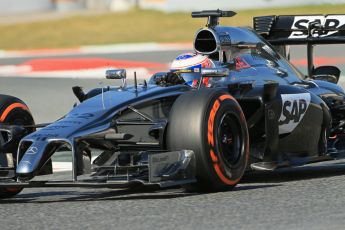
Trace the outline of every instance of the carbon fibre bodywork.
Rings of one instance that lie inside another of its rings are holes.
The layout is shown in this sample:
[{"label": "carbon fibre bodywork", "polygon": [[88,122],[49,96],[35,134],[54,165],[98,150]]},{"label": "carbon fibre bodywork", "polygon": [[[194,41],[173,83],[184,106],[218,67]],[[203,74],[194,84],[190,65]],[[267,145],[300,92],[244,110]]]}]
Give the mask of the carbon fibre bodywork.
[{"label": "carbon fibre bodywork", "polygon": [[[70,149],[73,157],[72,182],[78,181],[78,176],[92,171],[91,180],[97,184],[90,184],[90,181],[75,183],[76,186],[97,187],[120,187],[139,183],[151,185],[156,183],[162,187],[195,182],[195,162],[193,150],[183,149],[172,151],[166,146],[166,135],[169,124],[170,111],[178,97],[188,92],[197,92],[200,88],[193,88],[185,84],[174,85],[157,83],[164,73],[159,73],[152,76],[148,84],[91,90],[80,103],[61,119],[40,129],[20,138],[16,159],[18,163],[15,169],[14,177],[6,177],[6,183],[0,183],[1,187],[73,186],[73,182],[63,183],[38,183],[29,181],[34,177],[48,171],[46,167],[50,162],[51,157],[56,151]],[[219,11],[202,13],[210,18],[208,27],[199,30],[196,35],[194,45],[196,53],[210,56],[220,68],[225,68],[230,71],[227,77],[210,79],[206,90],[223,91],[234,97],[241,107],[245,116],[250,139],[250,161],[248,165],[257,170],[272,170],[282,167],[306,164],[340,157],[344,149],[342,136],[345,122],[344,90],[336,84],[313,79],[302,74],[281,54],[270,44],[250,28],[229,27],[219,26],[215,21],[219,16]],[[89,149],[98,149],[103,152],[92,162]],[[11,131],[8,127],[0,124],[0,131]],[[195,73],[201,83],[202,73]]]},{"label": "carbon fibre bodywork", "polygon": [[[111,149],[119,145],[127,146],[136,145],[146,146],[146,150],[151,149],[159,149],[161,143],[155,138],[148,135],[148,131],[144,134],[140,135],[137,130],[130,131],[130,127],[126,130],[126,134],[131,136],[130,140],[120,138],[112,142],[104,139],[102,132],[117,133],[125,131],[123,127],[133,126],[133,122],[141,123],[141,129],[157,124],[167,119],[169,112],[168,108],[162,100],[174,99],[182,93],[190,89],[189,87],[182,85],[171,87],[160,87],[152,86],[140,87],[137,91],[133,87],[112,89],[89,99],[75,107],[63,118],[27,136],[21,140],[19,147],[18,156],[20,160],[16,170],[17,174],[26,177],[32,177],[37,169],[42,167],[53,152],[49,152],[53,145],[55,150],[63,144],[68,144],[75,153],[78,142],[84,142],[102,149]],[[160,104],[161,108],[157,107],[155,111],[144,111],[149,113],[150,120],[137,119],[131,118],[127,115],[119,115],[130,108],[155,102]],[[91,135],[100,134],[99,138]],[[35,150],[34,154],[30,153]],[[43,156],[46,156],[46,160]]]}]

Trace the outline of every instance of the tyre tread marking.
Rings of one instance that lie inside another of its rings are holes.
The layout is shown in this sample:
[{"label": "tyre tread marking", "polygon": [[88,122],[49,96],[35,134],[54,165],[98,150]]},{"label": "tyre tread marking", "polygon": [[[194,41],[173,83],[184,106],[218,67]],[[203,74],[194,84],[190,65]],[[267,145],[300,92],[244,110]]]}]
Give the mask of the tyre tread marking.
[{"label": "tyre tread marking", "polygon": [[221,96],[218,98],[222,101],[226,100],[227,99],[234,100],[234,98],[230,95],[225,94]]},{"label": "tyre tread marking", "polygon": [[10,105],[4,110],[5,111],[1,114],[0,119],[0,123],[5,121],[5,120],[8,115],[12,110],[17,108],[21,108],[27,111],[29,111],[28,107],[25,105],[21,103],[14,103]]},{"label": "tyre tread marking", "polygon": [[231,100],[235,100],[231,95],[227,94],[222,94],[224,95],[219,96],[219,98],[215,100],[214,104],[210,112],[209,118],[208,121],[208,142],[211,146],[210,151],[210,155],[211,159],[213,162],[213,166],[215,170],[216,173],[222,182],[228,185],[234,185],[238,183],[241,178],[242,177],[240,177],[235,180],[231,180],[224,176],[223,172],[222,172],[220,163],[212,148],[213,147],[215,142],[213,132],[215,116],[220,106],[220,101],[223,101],[227,99]]},{"label": "tyre tread marking", "polygon": [[231,180],[224,176],[224,175],[221,169],[219,164],[215,163],[214,164],[214,168],[216,172],[219,177],[225,184],[230,185],[234,185],[238,183],[241,178],[242,177],[240,177],[235,180]]},{"label": "tyre tread marking", "polygon": [[217,163],[218,162],[218,158],[215,154],[213,150],[211,148],[210,152],[211,158],[214,163]]},{"label": "tyre tread marking", "polygon": [[208,121],[208,142],[213,148],[214,146],[214,137],[213,133],[214,123],[215,116],[220,106],[220,103],[218,99],[214,102],[212,109],[211,109]]}]

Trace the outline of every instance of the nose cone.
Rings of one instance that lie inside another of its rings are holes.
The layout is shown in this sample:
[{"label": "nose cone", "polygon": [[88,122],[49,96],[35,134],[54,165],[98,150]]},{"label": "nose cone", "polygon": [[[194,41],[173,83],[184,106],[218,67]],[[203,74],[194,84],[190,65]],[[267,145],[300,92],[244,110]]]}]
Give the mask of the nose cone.
[{"label": "nose cone", "polygon": [[30,174],[31,175],[35,174],[36,171],[39,170],[41,161],[44,155],[46,148],[48,144],[47,142],[34,142],[26,151],[19,163],[17,167],[16,172],[19,176],[22,175],[26,175]]},{"label": "nose cone", "polygon": [[21,161],[16,170],[16,173],[19,174],[29,174],[33,172],[33,168],[31,162],[27,161]]}]

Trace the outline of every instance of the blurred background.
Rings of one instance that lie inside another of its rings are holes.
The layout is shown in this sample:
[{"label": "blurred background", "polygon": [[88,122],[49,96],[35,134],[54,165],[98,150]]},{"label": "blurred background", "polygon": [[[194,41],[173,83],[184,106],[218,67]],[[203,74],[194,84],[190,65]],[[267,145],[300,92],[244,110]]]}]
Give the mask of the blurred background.
[{"label": "blurred background", "polygon": [[196,29],[205,24],[206,22],[190,18],[190,12],[197,10],[213,9],[234,10],[239,14],[234,18],[222,20],[224,24],[239,26],[251,26],[253,16],[263,15],[300,14],[314,14],[345,13],[345,0],[254,0],[231,1],[227,0],[104,0],[0,0],[0,50],[13,50],[45,48],[64,48],[77,47],[83,45],[97,45],[125,43],[156,42],[191,42]]},{"label": "blurred background", "polygon": [[305,5],[314,4],[312,5],[329,3],[334,4],[345,3],[341,0],[302,0],[304,1],[296,0],[255,0],[255,3],[251,0],[234,1],[222,0],[211,1],[209,0],[198,0],[197,2],[194,0],[0,0],[0,13],[8,14],[28,12],[47,11],[60,11],[91,10],[125,11],[133,7],[137,7],[141,9],[155,9],[167,12],[176,11],[183,11],[200,10],[206,8],[214,8],[214,7],[238,9],[246,9],[262,7],[281,7],[288,6]]}]

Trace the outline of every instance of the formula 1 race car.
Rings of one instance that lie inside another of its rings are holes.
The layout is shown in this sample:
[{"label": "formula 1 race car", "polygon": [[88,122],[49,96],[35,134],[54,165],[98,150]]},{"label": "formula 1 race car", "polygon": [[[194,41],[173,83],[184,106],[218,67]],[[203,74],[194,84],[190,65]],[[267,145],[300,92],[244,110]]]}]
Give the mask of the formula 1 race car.
[{"label": "formula 1 race car", "polygon": [[[281,16],[254,17],[254,29],[219,26],[219,17],[234,17],[234,11],[210,11],[192,12],[192,18],[208,17],[207,26],[196,33],[194,47],[196,52],[213,60],[215,66],[197,71],[192,69],[181,71],[155,73],[148,82],[137,84],[136,76],[133,86],[126,86],[126,70],[107,70],[106,78],[123,80],[121,87],[96,88],[86,93],[79,87],[72,88],[80,102],[64,117],[50,124],[36,124],[28,108],[22,100],[11,96],[0,94],[0,198],[13,197],[24,188],[35,187],[91,187],[124,188],[140,185],[166,187],[181,185],[191,190],[210,191],[219,191],[233,188],[241,179],[246,170],[270,170],[341,158],[345,149],[344,129],[345,121],[344,90],[337,85],[341,71],[335,66],[313,67],[313,46],[318,44],[345,43],[345,15]],[[68,181],[50,181],[38,180],[39,176],[53,173],[51,156],[58,151],[72,151],[72,178]],[[288,61],[287,47],[292,44],[305,44],[308,48],[308,77],[301,73]],[[197,83],[192,86],[186,83],[189,77]],[[91,161],[96,149],[99,154]]]}]

